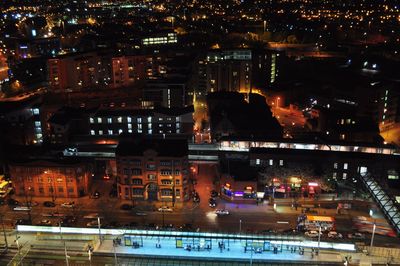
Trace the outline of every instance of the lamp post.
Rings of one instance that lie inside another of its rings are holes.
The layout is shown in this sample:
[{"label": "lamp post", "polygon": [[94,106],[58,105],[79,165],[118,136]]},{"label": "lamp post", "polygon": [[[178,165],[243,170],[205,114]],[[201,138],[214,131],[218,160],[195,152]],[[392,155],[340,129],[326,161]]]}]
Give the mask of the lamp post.
[{"label": "lamp post", "polygon": [[63,241],[64,246],[64,250],[65,258],[66,266],[69,266],[69,262],[68,258],[69,258],[67,251],[66,243],[65,240],[63,240],[61,225],[62,222],[59,222],[59,228],[60,236],[60,240]]},{"label": "lamp post", "polygon": [[370,244],[370,248],[374,247],[373,246],[374,237],[376,228],[376,224],[374,221],[372,235]]},{"label": "lamp post", "polygon": [[242,222],[241,218],[239,221],[239,234],[241,234]]},{"label": "lamp post", "polygon": [[4,238],[5,244],[5,250],[7,253],[8,249],[8,245],[6,233],[4,224],[3,215],[1,215],[0,218],[1,218],[2,228]]},{"label": "lamp post", "polygon": [[319,224],[318,239],[318,250],[317,255],[318,255],[320,250],[320,246],[321,232],[321,224]]},{"label": "lamp post", "polygon": [[98,231],[99,235],[100,245],[102,244],[101,229],[100,217],[97,217],[98,225]]}]

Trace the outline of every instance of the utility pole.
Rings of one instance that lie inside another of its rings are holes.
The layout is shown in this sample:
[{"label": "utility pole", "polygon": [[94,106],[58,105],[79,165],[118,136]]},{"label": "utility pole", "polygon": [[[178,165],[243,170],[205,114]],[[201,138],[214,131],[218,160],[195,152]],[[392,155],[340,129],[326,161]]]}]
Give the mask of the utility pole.
[{"label": "utility pole", "polygon": [[98,223],[98,228],[99,234],[100,246],[102,244],[101,229],[100,217],[97,217]]},{"label": "utility pole", "polygon": [[320,250],[320,246],[321,232],[321,224],[319,224],[318,239],[318,251],[317,255],[318,255]]},{"label": "utility pole", "polygon": [[376,224],[374,221],[372,235],[370,244],[370,248],[374,247],[373,246],[374,237],[376,228]]},{"label": "utility pole", "polygon": [[0,216],[1,218],[2,228],[5,244],[5,250],[7,253],[8,249],[8,246],[7,237],[6,233],[5,228],[3,217],[3,215]]},{"label": "utility pole", "polygon": [[60,220],[59,224],[60,240],[63,241],[64,247],[65,258],[66,266],[69,266],[69,262],[68,257],[69,257],[67,253],[67,249],[65,240],[63,240],[61,225],[62,222]]}]

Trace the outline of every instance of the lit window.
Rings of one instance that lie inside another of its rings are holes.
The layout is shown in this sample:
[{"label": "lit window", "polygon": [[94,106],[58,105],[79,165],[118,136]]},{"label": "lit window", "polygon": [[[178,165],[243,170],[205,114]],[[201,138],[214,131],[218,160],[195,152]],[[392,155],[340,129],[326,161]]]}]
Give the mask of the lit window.
[{"label": "lit window", "polygon": [[108,134],[111,135],[113,135],[113,130],[108,130]]},{"label": "lit window", "polygon": [[111,124],[112,122],[112,118],[107,118],[107,123]]},{"label": "lit window", "polygon": [[103,135],[103,130],[99,130],[99,135]]},{"label": "lit window", "polygon": [[282,166],[283,166],[283,160],[279,160],[279,165]]},{"label": "lit window", "polygon": [[90,134],[93,135],[95,135],[95,131],[94,130],[90,130]]},{"label": "lit window", "polygon": [[347,173],[343,173],[343,179],[347,179]]},{"label": "lit window", "polygon": [[273,164],[273,159],[270,159],[269,161],[269,165],[272,166]]},{"label": "lit window", "polygon": [[334,163],[334,169],[337,169],[338,167],[338,163]]},{"label": "lit window", "polygon": [[152,121],[152,117],[148,117],[147,119],[148,123],[151,123]]},{"label": "lit window", "polygon": [[260,159],[256,159],[256,165],[260,165]]},{"label": "lit window", "polygon": [[90,119],[90,123],[94,123],[94,118],[90,117],[89,121]]},{"label": "lit window", "polygon": [[148,134],[152,134],[152,129],[148,129]]},{"label": "lit window", "polygon": [[131,117],[127,117],[127,122],[130,123],[132,122],[132,118]]},{"label": "lit window", "polygon": [[123,131],[124,130],[120,129],[118,131],[119,134],[123,133]]},{"label": "lit window", "polygon": [[97,118],[97,122],[100,123],[102,123],[102,118],[98,117],[100,118]]},{"label": "lit window", "polygon": [[137,123],[142,123],[142,118],[137,118]]},{"label": "lit window", "polygon": [[118,123],[122,123],[122,117],[118,117],[117,119]]},{"label": "lit window", "polygon": [[343,168],[343,169],[347,170],[348,168],[348,163],[344,163]]},{"label": "lit window", "polygon": [[132,124],[128,124],[128,129],[132,129]]}]

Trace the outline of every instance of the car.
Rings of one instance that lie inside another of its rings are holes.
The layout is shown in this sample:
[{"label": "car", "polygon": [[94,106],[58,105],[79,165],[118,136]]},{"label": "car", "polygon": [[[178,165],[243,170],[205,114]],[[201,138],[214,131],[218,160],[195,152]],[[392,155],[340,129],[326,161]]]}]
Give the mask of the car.
[{"label": "car", "polygon": [[15,221],[15,225],[30,225],[32,224],[30,220],[26,219],[19,219]]},{"label": "car", "polygon": [[[99,215],[98,213],[92,213],[88,214],[82,217],[85,219],[96,219],[100,216]],[[102,218],[101,216],[100,218]]]},{"label": "car", "polygon": [[39,204],[39,203],[35,201],[30,201],[32,202],[29,202],[25,205],[28,207],[38,206]]},{"label": "car", "polygon": [[[318,237],[319,233],[318,231],[307,231],[306,233],[305,231],[305,236],[312,238]],[[322,236],[322,233],[321,234]]]},{"label": "car", "polygon": [[193,202],[195,203],[199,203],[200,202],[200,198],[197,194],[194,198],[193,196]]},{"label": "car", "polygon": [[159,210],[157,211],[162,212],[172,212],[173,211],[172,208],[171,208],[167,206],[163,206],[157,209]]},{"label": "car", "polygon": [[212,190],[210,193],[212,198],[214,198],[218,197],[218,192],[216,190]]},{"label": "car", "polygon": [[7,202],[8,205],[11,206],[16,206],[20,205],[20,202],[14,199],[10,198],[9,198]]},{"label": "car", "polygon": [[216,200],[214,198],[210,198],[209,201],[209,206],[212,208],[216,207]]},{"label": "car", "polygon": [[91,198],[96,199],[98,199],[100,197],[100,193],[96,190],[91,196]]},{"label": "car", "polygon": [[96,220],[94,220],[89,222],[85,225],[88,227],[98,227],[98,221]]},{"label": "car", "polygon": [[50,201],[47,201],[43,202],[43,205],[46,207],[55,207],[56,205],[54,202]]},{"label": "car", "polygon": [[128,211],[132,209],[134,207],[132,205],[128,204],[122,204],[120,208],[122,209],[120,210],[124,210]]},{"label": "car", "polygon": [[62,207],[71,208],[73,208],[75,205],[74,201],[70,201],[72,202],[66,202],[61,204]]},{"label": "car", "polygon": [[110,179],[110,175],[109,174],[105,174],[103,177],[104,180],[109,180]]},{"label": "car", "polygon": [[42,220],[41,220],[39,224],[40,225],[51,225],[51,221],[46,219]]},{"label": "car", "polygon": [[357,233],[359,232],[355,233],[351,233],[346,236],[350,239],[364,239],[365,237],[365,235],[361,233]]},{"label": "car", "polygon": [[339,233],[335,231],[331,231],[329,232],[328,233],[328,238],[336,239],[340,239],[343,238],[342,234]]},{"label": "car", "polygon": [[229,211],[225,209],[219,209],[215,211],[216,214],[220,216],[221,215],[229,215]]}]

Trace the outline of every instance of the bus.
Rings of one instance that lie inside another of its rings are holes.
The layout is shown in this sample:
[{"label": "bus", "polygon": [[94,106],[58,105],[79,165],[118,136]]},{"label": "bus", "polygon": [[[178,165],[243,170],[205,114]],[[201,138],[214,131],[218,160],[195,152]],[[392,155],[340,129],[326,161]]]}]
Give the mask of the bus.
[{"label": "bus", "polygon": [[373,219],[368,217],[362,216],[358,216],[353,219],[354,227],[360,232],[370,233],[372,234],[374,229],[373,228],[375,223],[375,234],[383,235],[387,236],[396,237],[396,233],[394,231],[386,221],[382,219]]},{"label": "bus", "polygon": [[0,176],[0,198],[5,198],[12,190],[12,185],[11,181],[8,181],[4,180],[4,176]]},{"label": "bus", "polygon": [[335,221],[334,217],[326,216],[322,216],[306,215],[304,221],[303,220],[304,229],[307,231],[318,231],[321,226],[321,231],[334,231],[335,229]]}]

